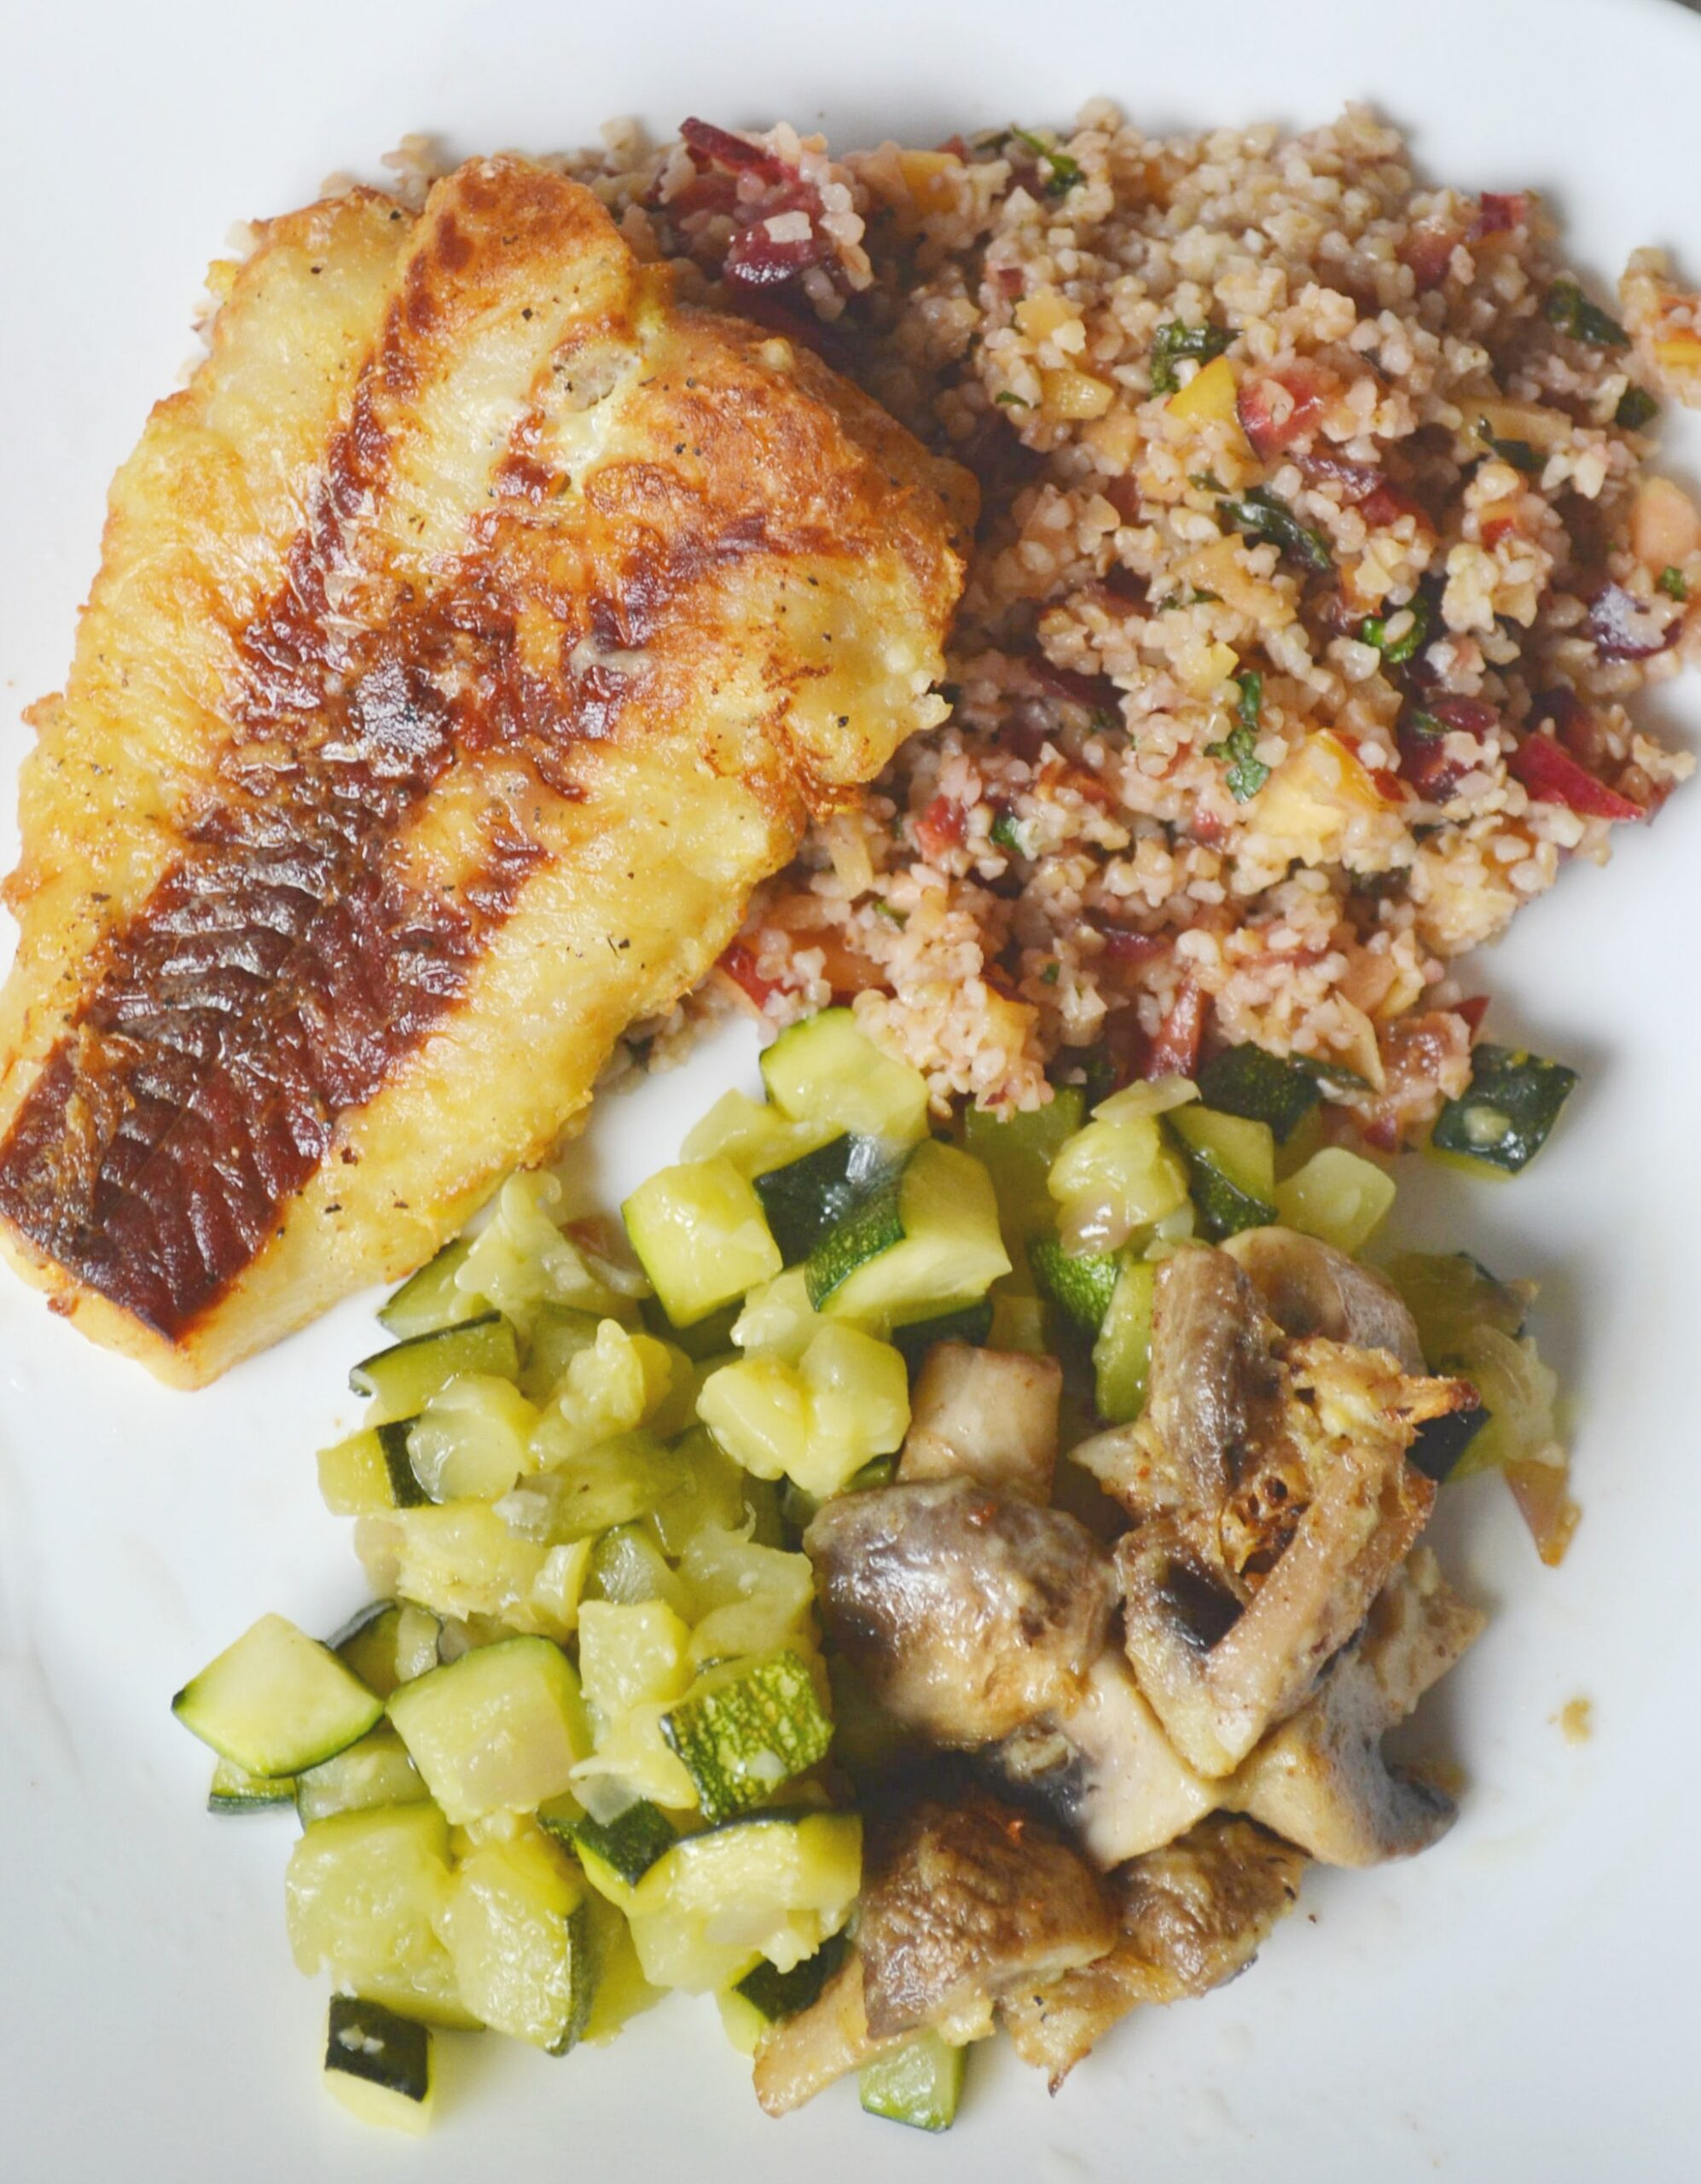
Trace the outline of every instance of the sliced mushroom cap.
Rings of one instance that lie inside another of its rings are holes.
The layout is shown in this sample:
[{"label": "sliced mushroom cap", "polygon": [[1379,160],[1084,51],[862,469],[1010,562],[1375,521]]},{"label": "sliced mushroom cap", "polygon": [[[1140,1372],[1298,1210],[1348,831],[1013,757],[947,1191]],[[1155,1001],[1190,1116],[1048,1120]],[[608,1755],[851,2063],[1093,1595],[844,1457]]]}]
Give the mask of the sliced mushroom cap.
[{"label": "sliced mushroom cap", "polygon": [[984,1757],[1013,1787],[1037,1800],[1102,1870],[1110,1870],[1181,1835],[1215,1806],[1217,1786],[1204,1780],[1177,1755],[1144,1698],[1126,1658],[1108,1651],[1092,1667],[1078,1699],[1069,1708],[1017,1732]]},{"label": "sliced mushroom cap", "polygon": [[1324,1336],[1331,1340],[1390,1352],[1410,1375],[1422,1375],[1426,1368],[1415,1322],[1402,1298],[1385,1277],[1325,1242],[1279,1225],[1246,1230],[1228,1238],[1221,1247],[1245,1274],[1267,1314],[1288,1337]]},{"label": "sliced mushroom cap", "polygon": [[1164,1849],[1135,1861],[1115,1877],[1119,1897],[1120,1938],[1106,1955],[1041,1989],[1005,1999],[998,2013],[1022,2059],[1048,2071],[1053,2091],[1112,2025],[1135,2008],[1201,1995],[1239,1975],[1296,1898],[1305,1861],[1299,1851],[1243,1821],[1214,1815]]},{"label": "sliced mushroom cap", "polygon": [[995,1493],[967,1478],[893,1486],[831,1500],[816,1514],[803,1542],[814,1567],[823,1628],[891,1715],[941,1745],[965,1749],[995,1741],[1046,1711],[1071,1703],[1105,1646],[1115,1603],[1115,1583],[1106,1552],[1074,1518]]},{"label": "sliced mushroom cap", "polygon": [[1486,1620],[1448,1588],[1431,1554],[1419,1549],[1381,1593],[1360,1636],[1337,1664],[1315,1697],[1262,1744],[1223,1790],[1224,1802],[1253,1816],[1324,1863],[1358,1867],[1414,1854],[1431,1844],[1451,1825],[1457,1811],[1453,1799],[1433,1783],[1390,1767],[1381,1751],[1382,1737],[1465,1653]]},{"label": "sliced mushroom cap", "polygon": [[957,2040],[976,2037],[990,2027],[992,2005],[1011,1989],[1036,1987],[1103,1955],[1118,1937],[1117,1900],[1109,1886],[1050,1827],[970,1786],[949,1799],[932,1799],[871,1823],[857,1939],[868,2028],[877,2039],[929,2025]]},{"label": "sliced mushroom cap", "polygon": [[1057,1359],[941,1342],[930,1351],[913,1391],[910,1424],[897,1471],[900,1482],[965,1476],[1001,1492],[1043,1506],[1050,1498],[1058,1448],[1062,1369]]},{"label": "sliced mushroom cap", "polygon": [[801,2106],[837,2078],[891,2048],[925,2024],[959,2044],[988,2035],[1000,1996],[1042,1986],[1098,1957],[1115,1943],[1118,1931],[1117,1893],[1045,1825],[969,1786],[959,1794],[876,1817],[870,1829],[858,1940],[844,1965],[808,2009],[763,2033],[755,2051],[754,2081],[758,2100],[768,2113],[779,2116]]},{"label": "sliced mushroom cap", "polygon": [[1155,1285],[1147,1414],[1154,1432],[1199,1505],[1218,1502],[1231,1490],[1239,1473],[1241,1451],[1266,1438],[1268,1414],[1278,1399],[1280,1382],[1271,1343],[1276,1330],[1264,1316],[1248,1279],[1226,1254],[1206,1246],[1186,1246],[1161,1263]]}]

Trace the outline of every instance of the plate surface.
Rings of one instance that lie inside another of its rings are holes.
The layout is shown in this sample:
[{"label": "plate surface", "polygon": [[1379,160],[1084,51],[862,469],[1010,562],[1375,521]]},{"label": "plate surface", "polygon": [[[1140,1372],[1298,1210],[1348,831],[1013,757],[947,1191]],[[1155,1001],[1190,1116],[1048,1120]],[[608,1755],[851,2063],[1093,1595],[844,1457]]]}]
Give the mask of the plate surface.
[{"label": "plate surface", "polygon": [[[1542,1276],[1541,1337],[1573,1391],[1582,1531],[1562,1571],[1541,1571],[1495,1481],[1458,1490],[1442,1526],[1448,1566],[1495,1619],[1426,1717],[1471,1780],[1460,1827],[1432,1855],[1367,1874],[1315,1873],[1251,1978],[1198,2004],[1129,2023],[1054,2101],[1007,2054],[982,2058],[960,2125],[941,2143],[862,2118],[844,2089],[781,2127],[761,2120],[709,2006],[673,2001],[605,2051],[558,2063],[501,2042],[450,2043],[438,2129],[422,2146],[359,2132],[316,2087],[323,1995],[290,1969],[280,1902],[291,1821],[205,1819],[206,1756],[168,1720],[170,1693],[264,1606],[328,1629],[362,1597],[345,1530],[318,1507],[311,1452],[352,1417],[343,1374],[374,1339],[366,1299],[190,1398],[89,1347],[8,1277],[0,1291],[0,2169],[12,2184],[78,2184],[120,2170],[132,2184],[576,2175],[848,2179],[876,2162],[891,2179],[1292,2178],[1318,2184],[1453,2178],[1590,2184],[1611,2164],[1641,2184],[1692,2178],[1700,1919],[1690,1848],[1701,1791],[1691,1506],[1701,1170],[1695,1153],[1701,787],[1648,831],[1624,832],[1611,873],[1571,872],[1491,960],[1496,1026],[1581,1065],[1586,1079],[1561,1138],[1513,1189],[1424,1176],[1402,1201],[1406,1233]],[[1089,95],[1114,94],[1149,128],[1324,119],[1362,96],[1408,127],[1422,170],[1468,188],[1540,186],[1561,208],[1577,263],[1611,280],[1634,244],[1670,243],[1701,271],[1693,153],[1701,26],[1664,0],[1443,0],[1373,11],[1343,0],[1077,0],[1063,10],[996,0],[869,0],[844,11],[654,0],[642,11],[537,0],[298,0],[290,9],[65,0],[8,10],[0,111],[7,403],[0,418],[0,775],[25,747],[18,707],[60,680],[95,559],[106,482],[183,358],[198,276],[234,218],[303,202],[333,168],[367,171],[409,129],[439,131],[453,152],[583,142],[607,114],[826,126],[839,146],[1068,115]],[[617,1188],[665,1154],[715,1089],[754,1075],[753,1046],[736,1036],[599,1115],[586,1170]],[[1574,1695],[1594,1701],[1594,1737],[1568,1744],[1553,1718]],[[1701,427],[1689,419],[1670,459],[1681,475],[1701,470]],[[1692,729],[1701,707],[1689,688],[1657,702]]]}]

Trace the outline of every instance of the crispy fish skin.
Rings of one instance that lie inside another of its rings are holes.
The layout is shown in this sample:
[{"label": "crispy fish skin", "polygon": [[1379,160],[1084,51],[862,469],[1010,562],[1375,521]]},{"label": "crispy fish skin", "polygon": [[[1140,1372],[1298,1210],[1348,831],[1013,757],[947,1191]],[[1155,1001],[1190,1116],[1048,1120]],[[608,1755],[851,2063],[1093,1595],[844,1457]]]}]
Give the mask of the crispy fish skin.
[{"label": "crispy fish skin", "polygon": [[665,270],[639,265],[591,194],[551,171],[507,158],[470,163],[437,185],[417,222],[380,195],[356,192],[269,224],[213,323],[209,356],[187,388],[158,407],[113,491],[103,555],[65,694],[42,702],[21,793],[23,857],[6,891],[22,935],[0,1008],[0,1243],[84,1331],[181,1385],[199,1385],[353,1290],[418,1264],[512,1166],[543,1159],[582,1109],[619,1032],[694,985],[734,932],[751,888],[790,858],[809,818],[876,773],[903,736],[932,724],[973,487],[806,351],[746,323],[673,305]]}]

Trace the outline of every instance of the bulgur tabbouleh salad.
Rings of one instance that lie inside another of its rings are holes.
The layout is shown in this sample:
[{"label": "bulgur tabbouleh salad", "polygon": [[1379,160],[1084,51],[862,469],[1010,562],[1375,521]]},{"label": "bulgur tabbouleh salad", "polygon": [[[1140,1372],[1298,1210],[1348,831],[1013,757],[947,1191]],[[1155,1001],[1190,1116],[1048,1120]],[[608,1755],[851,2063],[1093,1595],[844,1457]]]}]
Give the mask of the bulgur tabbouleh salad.
[{"label": "bulgur tabbouleh salad", "polygon": [[1108,1048],[1120,1075],[1191,1066],[1200,1048],[1250,1042],[1327,1065],[1328,1089],[1379,1147],[1410,1141],[1467,1083],[1479,1003],[1462,996],[1449,967],[1552,884],[1568,854],[1604,861],[1612,825],[1647,816],[1691,768],[1626,709],[1693,651],[1701,525],[1686,497],[1646,468],[1660,393],[1688,392],[1701,362],[1696,307],[1652,252],[1632,260],[1619,321],[1583,292],[1539,198],[1421,185],[1398,131],[1361,108],[1297,138],[1268,126],[1160,140],[1098,102],[1065,134],[1010,128],[933,148],[830,155],[785,127],[746,139],[698,123],[659,150],[623,125],[570,166],[605,199],[638,252],[675,261],[684,292],[726,299],[802,335],[979,479],[984,512],[953,648],[950,721],[904,748],[871,794],[815,828],[798,863],[759,895],[722,978],[775,1026],[835,999],[948,1098],[1030,1108],[1090,1049]]}]

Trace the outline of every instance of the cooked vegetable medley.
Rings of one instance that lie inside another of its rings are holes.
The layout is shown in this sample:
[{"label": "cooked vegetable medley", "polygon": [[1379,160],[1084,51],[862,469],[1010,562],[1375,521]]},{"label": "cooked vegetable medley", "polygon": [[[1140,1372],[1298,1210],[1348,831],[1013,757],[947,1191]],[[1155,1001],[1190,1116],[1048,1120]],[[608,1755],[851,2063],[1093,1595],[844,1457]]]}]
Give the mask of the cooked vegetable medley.
[{"label": "cooked vegetable medley", "polygon": [[[930,1134],[926,1083],[832,1009],[790,1029],[766,1052],[764,1100],[729,1092],[624,1205],[624,1233],[564,1216],[553,1177],[511,1178],[480,1226],[405,1283],[380,1314],[392,1342],[352,1368],[366,1420],[318,1458],[326,1503],[351,1518],[373,1602],[324,1643],[269,1614],[185,1686],[174,1711],[216,1753],[212,1810],[297,1809],[285,1902],[296,1962],[330,1979],[326,2082],[357,2115],[415,2130],[428,2120],[437,2032],[487,2028],[557,2054],[604,2042],[670,1989],[711,1996],[775,2114],[855,2071],[868,2112],[936,2132],[956,2116],[967,2048],[1001,2026],[1055,2084],[1119,2016],[1232,1977],[1292,1901],[1306,1859],[1359,1864],[1424,1848],[1453,1816],[1443,1791],[1385,1762],[1379,1739],[1468,1644],[1479,1623],[1415,1543],[1441,1481],[1501,1468],[1552,1555],[1570,1521],[1547,1374],[1524,1327],[1530,1292],[1462,1257],[1396,1258],[1385,1276],[1358,1261],[1395,1194],[1385,1169],[1321,1137],[1313,1075],[1245,1046],[1096,1101],[1068,1087],[1045,1109]],[[1518,1167],[1551,1127],[1571,1073],[1489,1047],[1450,1149]]]}]

